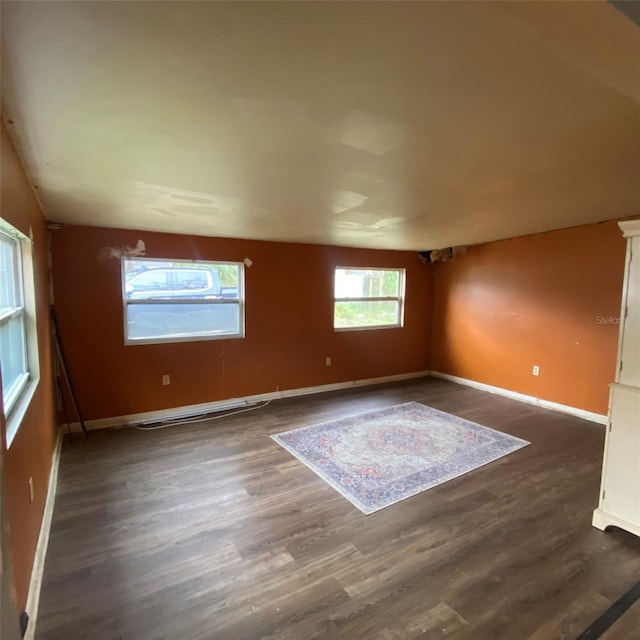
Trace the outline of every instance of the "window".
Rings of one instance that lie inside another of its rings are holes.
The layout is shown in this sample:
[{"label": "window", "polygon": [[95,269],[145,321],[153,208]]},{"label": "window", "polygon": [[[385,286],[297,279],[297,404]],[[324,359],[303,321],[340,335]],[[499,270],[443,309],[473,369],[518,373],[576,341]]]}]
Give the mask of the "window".
[{"label": "window", "polygon": [[37,386],[39,375],[32,254],[32,244],[29,239],[3,220],[0,220],[0,364],[2,376],[2,407],[6,420],[6,447],[10,446]]},{"label": "window", "polygon": [[125,344],[133,344],[244,337],[243,263],[122,258],[122,281],[124,306]]},{"label": "window", "polygon": [[364,329],[391,327],[401,327],[403,323],[405,276],[405,269],[357,268],[337,267],[335,271],[334,292],[335,297],[334,308],[334,326],[335,330]]},{"label": "window", "polygon": [[9,234],[3,226],[0,230],[0,357],[3,386],[3,407],[5,415],[9,414],[29,379],[28,368],[26,330],[26,317],[23,293],[21,244],[18,235]]}]

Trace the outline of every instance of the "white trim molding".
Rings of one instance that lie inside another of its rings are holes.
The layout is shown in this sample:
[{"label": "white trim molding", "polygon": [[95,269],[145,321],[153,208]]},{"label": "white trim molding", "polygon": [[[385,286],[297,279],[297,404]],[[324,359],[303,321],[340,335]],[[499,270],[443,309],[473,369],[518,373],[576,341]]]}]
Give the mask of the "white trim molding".
[{"label": "white trim molding", "polygon": [[436,371],[432,371],[431,376],[491,393],[543,408],[569,414],[579,418],[606,425],[608,420],[607,415],[593,412],[562,404],[546,400],[532,396],[471,380]]},{"label": "white trim molding", "polygon": [[[295,397],[351,388],[426,377],[431,374],[428,370],[350,381],[286,390],[281,390],[255,395],[197,404],[162,410],[84,421],[88,430],[95,430],[107,428],[137,425],[169,420],[176,420],[193,417],[198,415],[242,407],[257,403],[283,398]],[[72,430],[80,430],[80,423],[71,423]]]},{"label": "white trim molding", "polygon": [[59,429],[52,457],[46,500],[30,580],[26,608],[29,619],[24,640],[34,640],[42,581],[51,525],[57,486],[59,464],[62,445],[63,431]]},{"label": "white trim molding", "polygon": [[640,235],[640,219],[631,220],[618,222],[618,225],[623,232],[623,237],[628,238],[638,236]]},{"label": "white trim molding", "polygon": [[600,530],[605,531],[607,527],[613,526],[635,534],[636,536],[640,536],[640,527],[636,524],[630,522],[612,514],[609,513],[599,508],[593,511],[592,525]]}]

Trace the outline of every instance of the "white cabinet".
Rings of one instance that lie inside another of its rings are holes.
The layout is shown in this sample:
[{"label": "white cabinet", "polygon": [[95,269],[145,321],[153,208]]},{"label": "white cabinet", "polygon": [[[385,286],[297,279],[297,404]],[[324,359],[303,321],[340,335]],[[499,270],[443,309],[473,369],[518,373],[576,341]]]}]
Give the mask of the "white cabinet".
[{"label": "white cabinet", "polygon": [[640,235],[628,238],[627,267],[625,282],[625,290],[623,294],[623,305],[622,316],[625,320],[620,333],[620,347],[618,375],[616,382],[635,387],[640,387]]},{"label": "white cabinet", "polygon": [[603,530],[608,526],[616,526],[640,536],[640,220],[618,223],[627,239],[627,249],[620,320],[620,328],[616,380],[611,385],[608,423],[606,436],[599,507],[593,513],[593,525]]}]

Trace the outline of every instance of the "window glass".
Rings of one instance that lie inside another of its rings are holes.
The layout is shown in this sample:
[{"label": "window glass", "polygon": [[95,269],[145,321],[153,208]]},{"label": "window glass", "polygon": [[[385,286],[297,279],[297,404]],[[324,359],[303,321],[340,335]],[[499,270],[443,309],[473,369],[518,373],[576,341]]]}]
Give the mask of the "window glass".
[{"label": "window glass", "polygon": [[206,270],[191,270],[181,269],[173,272],[172,286],[171,288],[175,290],[187,290],[194,291],[207,289],[210,286],[211,276]]},{"label": "window glass", "polygon": [[166,291],[170,288],[167,278],[167,271],[160,269],[154,269],[147,271],[143,271],[139,273],[133,273],[127,281],[127,291]]},{"label": "window glass", "polygon": [[21,240],[17,232],[10,234],[6,224],[0,228],[0,365],[2,374],[3,410],[6,416],[10,414],[29,380],[29,368],[27,348],[27,319],[23,296],[23,270],[21,250]]}]

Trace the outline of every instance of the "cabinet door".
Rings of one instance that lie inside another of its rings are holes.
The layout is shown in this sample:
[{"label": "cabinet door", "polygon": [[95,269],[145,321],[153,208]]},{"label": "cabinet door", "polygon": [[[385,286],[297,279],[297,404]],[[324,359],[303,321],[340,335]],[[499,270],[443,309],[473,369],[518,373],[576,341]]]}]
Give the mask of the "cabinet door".
[{"label": "cabinet door", "polygon": [[631,259],[628,263],[626,301],[626,313],[621,335],[621,355],[622,365],[618,379],[621,384],[640,387],[640,237],[636,237],[631,242],[628,249]]},{"label": "cabinet door", "polygon": [[636,525],[640,525],[640,389],[627,388],[613,385],[610,423],[612,428],[607,434],[607,449],[604,472],[605,476],[603,487],[605,494],[603,501],[603,510]]}]

